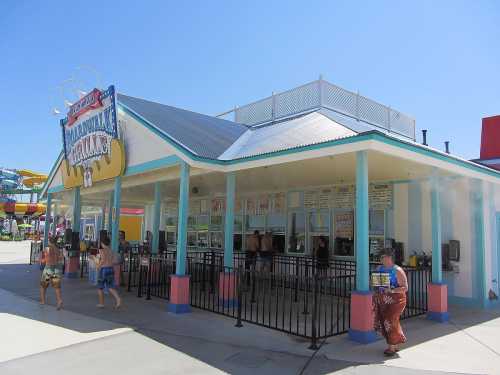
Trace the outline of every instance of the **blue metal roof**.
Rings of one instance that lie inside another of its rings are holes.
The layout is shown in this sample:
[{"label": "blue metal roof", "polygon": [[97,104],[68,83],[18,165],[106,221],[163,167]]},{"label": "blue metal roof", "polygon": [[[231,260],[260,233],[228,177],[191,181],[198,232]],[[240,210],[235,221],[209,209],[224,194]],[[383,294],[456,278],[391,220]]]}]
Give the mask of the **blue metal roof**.
[{"label": "blue metal roof", "polygon": [[186,110],[149,101],[121,94],[117,94],[117,101],[122,104],[149,122],[163,132],[175,142],[197,155],[207,158],[216,159],[240,137],[248,128],[247,126],[230,121]]}]

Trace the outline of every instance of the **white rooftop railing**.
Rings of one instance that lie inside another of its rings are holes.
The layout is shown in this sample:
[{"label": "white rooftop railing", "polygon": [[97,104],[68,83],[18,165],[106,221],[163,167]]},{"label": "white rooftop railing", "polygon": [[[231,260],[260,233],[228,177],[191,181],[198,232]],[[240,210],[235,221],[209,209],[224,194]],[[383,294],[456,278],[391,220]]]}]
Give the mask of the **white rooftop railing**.
[{"label": "white rooftop railing", "polygon": [[223,113],[217,116],[250,126],[257,126],[270,123],[316,109],[325,108],[369,124],[377,128],[415,140],[415,120],[407,115],[353,92],[343,89],[324,80],[320,79],[292,89],[234,109]]}]

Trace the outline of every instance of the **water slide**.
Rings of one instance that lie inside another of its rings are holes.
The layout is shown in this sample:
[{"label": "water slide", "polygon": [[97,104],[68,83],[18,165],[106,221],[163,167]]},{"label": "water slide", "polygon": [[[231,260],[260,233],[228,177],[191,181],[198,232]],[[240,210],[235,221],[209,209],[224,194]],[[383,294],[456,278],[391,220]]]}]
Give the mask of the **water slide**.
[{"label": "water slide", "polygon": [[27,169],[15,170],[0,168],[0,216],[11,215],[22,216],[26,215],[31,216],[39,216],[45,214],[45,205],[36,203],[29,203],[15,202],[16,195],[39,193],[43,185],[47,180],[48,176],[43,174],[37,173]]}]

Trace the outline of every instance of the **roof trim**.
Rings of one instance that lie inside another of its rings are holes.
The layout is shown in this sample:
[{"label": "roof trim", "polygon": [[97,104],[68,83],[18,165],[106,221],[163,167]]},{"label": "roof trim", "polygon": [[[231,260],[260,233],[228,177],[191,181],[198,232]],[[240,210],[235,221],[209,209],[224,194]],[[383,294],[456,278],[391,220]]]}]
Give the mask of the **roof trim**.
[{"label": "roof trim", "polygon": [[[300,153],[324,148],[350,144],[366,141],[376,141],[427,157],[439,160],[481,174],[500,179],[500,171],[487,167],[476,162],[463,159],[440,151],[435,149],[395,137],[375,129],[350,136],[309,145],[303,145],[261,154],[226,160],[216,159],[198,155],[186,146],[174,139],[152,123],[118,100],[117,106],[128,115],[172,146],[176,152],[172,157],[154,160],[135,166],[128,167],[125,175],[132,175],[145,172],[178,163],[182,160],[189,162],[205,164],[203,168],[208,168],[212,165],[221,171],[228,170],[245,169],[245,163]],[[63,158],[63,152],[61,151],[55,163],[52,167],[47,180],[42,189],[40,197],[43,198],[47,193],[48,189]],[[350,128],[349,126],[339,124]],[[244,136],[246,131],[240,137]]]},{"label": "roof trim", "polygon": [[62,157],[64,153],[62,149],[51,169],[48,176],[47,180],[43,186],[40,194],[40,198],[44,198],[43,197],[46,193],[46,191],[53,179],[57,170],[63,159]]}]

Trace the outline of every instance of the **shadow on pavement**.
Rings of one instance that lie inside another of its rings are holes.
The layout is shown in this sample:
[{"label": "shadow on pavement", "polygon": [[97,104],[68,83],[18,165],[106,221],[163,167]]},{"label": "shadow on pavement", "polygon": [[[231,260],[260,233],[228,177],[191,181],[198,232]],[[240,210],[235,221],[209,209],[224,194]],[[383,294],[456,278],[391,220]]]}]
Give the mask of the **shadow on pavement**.
[{"label": "shadow on pavement", "polygon": [[[129,327],[139,333],[160,343],[206,363],[225,372],[234,373],[266,373],[327,374],[336,371],[360,374],[374,374],[373,368],[364,370],[359,361],[332,360],[321,353],[325,351],[346,350],[351,343],[347,343],[346,335],[327,340],[324,346],[317,354],[307,349],[309,342],[258,326],[246,323],[243,328],[234,328],[235,320],[211,313],[195,309],[192,313],[181,316],[166,313],[166,300],[137,298],[134,291],[127,293],[124,288],[120,289],[124,307],[117,311],[112,308],[113,301],[109,295],[105,309],[96,309],[97,298],[96,289],[85,280],[75,279],[63,279],[64,310],[95,318],[90,326],[88,322],[78,319],[78,315],[71,319],[60,319],[57,314],[44,314],[40,311],[46,308],[17,310],[15,306],[2,308],[3,312],[14,313],[21,316],[76,331],[85,333]],[[456,332],[461,329],[489,321],[500,316],[497,311],[486,311],[472,315],[458,312],[453,314],[455,324],[439,325],[439,329],[427,331],[425,338],[414,334],[425,327],[435,324],[422,318],[409,319],[403,322],[409,339],[407,348],[438,337]],[[38,294],[40,271],[37,265],[9,264],[1,264],[0,269],[0,288],[38,302]],[[403,369],[388,367],[381,352],[374,357],[370,357],[369,364],[379,365],[384,374],[404,374]],[[48,303],[53,306],[55,302],[53,291],[49,288]],[[349,372],[355,366],[357,372]]]}]

